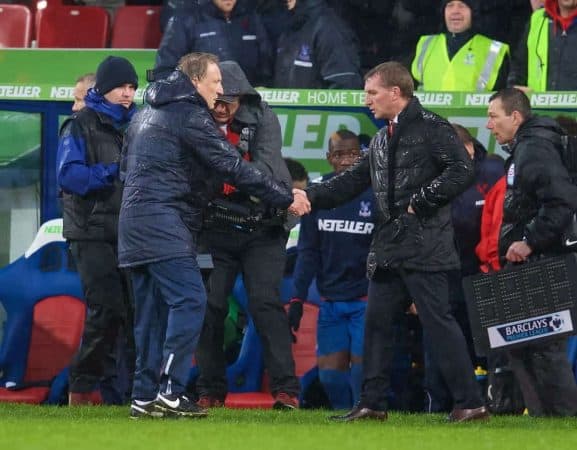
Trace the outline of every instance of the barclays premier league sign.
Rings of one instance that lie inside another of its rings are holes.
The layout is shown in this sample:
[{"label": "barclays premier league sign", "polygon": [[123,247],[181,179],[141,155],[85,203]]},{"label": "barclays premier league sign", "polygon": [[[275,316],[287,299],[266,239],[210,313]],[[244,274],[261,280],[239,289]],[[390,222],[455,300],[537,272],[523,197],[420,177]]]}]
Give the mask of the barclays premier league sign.
[{"label": "barclays premier league sign", "polygon": [[570,312],[569,309],[555,313],[534,317],[519,321],[502,324],[488,328],[487,331],[491,348],[497,348],[541,338],[569,332],[574,330]]}]

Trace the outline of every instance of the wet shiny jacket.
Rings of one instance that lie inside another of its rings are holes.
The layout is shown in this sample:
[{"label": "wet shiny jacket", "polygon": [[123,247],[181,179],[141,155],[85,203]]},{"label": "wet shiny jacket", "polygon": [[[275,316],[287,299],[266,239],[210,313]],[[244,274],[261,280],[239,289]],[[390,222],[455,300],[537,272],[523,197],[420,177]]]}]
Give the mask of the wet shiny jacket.
[{"label": "wet shiny jacket", "polygon": [[562,251],[561,235],[570,222],[572,211],[577,209],[577,187],[572,184],[561,157],[561,137],[564,133],[560,126],[551,118],[534,116],[525,121],[518,130],[510,147],[511,155],[506,164],[507,187],[505,197],[501,230],[499,241],[499,255],[504,256],[512,242],[522,240],[524,236],[534,253],[556,253]]},{"label": "wet shiny jacket", "polygon": [[[464,147],[449,123],[439,116],[422,108],[417,98],[413,97],[407,106],[399,115],[397,127],[392,139],[388,139],[385,126],[372,139],[368,153],[358,163],[341,174],[324,183],[310,187],[307,191],[314,208],[331,208],[351,199],[372,185],[377,203],[376,225],[367,262],[368,276],[372,276],[377,267],[385,268],[431,271],[441,271],[459,268],[459,261],[454,242],[451,218],[450,201],[466,189],[473,180],[473,164]],[[410,203],[416,214],[406,212]]]},{"label": "wet shiny jacket", "polygon": [[167,259],[194,255],[196,251],[196,236],[202,225],[202,210],[211,194],[212,179],[218,177],[278,208],[287,208],[292,201],[292,195],[286,187],[280,185],[243,160],[237,150],[227,142],[209,112],[206,103],[196,91],[189,78],[176,70],[168,78],[150,84],[145,95],[146,106],[136,114],[127,131],[121,163],[121,176],[125,181],[119,221],[119,261],[121,267],[134,266]]}]

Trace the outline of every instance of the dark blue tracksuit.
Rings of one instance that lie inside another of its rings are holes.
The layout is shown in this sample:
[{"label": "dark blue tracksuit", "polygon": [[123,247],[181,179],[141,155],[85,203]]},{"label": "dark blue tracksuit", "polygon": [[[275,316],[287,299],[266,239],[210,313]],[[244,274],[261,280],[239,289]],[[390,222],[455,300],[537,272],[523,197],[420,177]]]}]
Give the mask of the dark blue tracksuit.
[{"label": "dark blue tracksuit", "polygon": [[[323,300],[320,307],[317,332],[317,355],[321,356],[343,351],[350,352],[351,356],[362,357],[364,322],[368,284],[366,276],[366,260],[371,241],[374,224],[374,198],[371,188],[353,200],[336,208],[328,210],[317,210],[302,218],[298,246],[298,254],[294,274],[294,288],[293,297],[305,300],[312,280],[316,277],[317,286]],[[359,399],[362,379],[362,364],[352,362],[350,373],[325,369],[319,371],[319,377],[334,409],[346,409]],[[334,174],[329,174],[322,179],[329,179]]]}]

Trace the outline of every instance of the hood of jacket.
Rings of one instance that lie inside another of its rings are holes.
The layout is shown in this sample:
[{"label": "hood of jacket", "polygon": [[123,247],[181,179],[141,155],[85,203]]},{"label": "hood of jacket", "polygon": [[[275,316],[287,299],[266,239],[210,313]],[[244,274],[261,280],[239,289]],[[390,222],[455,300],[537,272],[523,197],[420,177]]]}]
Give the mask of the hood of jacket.
[{"label": "hood of jacket", "polygon": [[188,102],[195,103],[200,105],[207,106],[206,102],[198,93],[188,76],[176,69],[167,77],[157,81],[150,83],[145,92],[144,98],[145,102],[155,108],[167,104],[177,102]]},{"label": "hood of jacket", "polygon": [[261,98],[260,95],[249,82],[242,69],[236,61],[223,61],[219,63],[220,70],[221,70],[223,90],[225,96],[241,96],[252,101],[256,100],[260,102]]},{"label": "hood of jacket", "polygon": [[250,123],[254,122],[254,109],[260,105],[261,101],[261,96],[249,82],[240,66],[234,61],[224,61],[219,63],[222,76],[223,91],[225,96],[241,96],[241,104],[234,118],[245,123]]},{"label": "hood of jacket", "polygon": [[518,142],[519,142],[525,139],[536,137],[547,140],[558,149],[562,148],[561,136],[565,134],[564,131],[558,123],[553,118],[534,115],[524,121],[519,128],[511,144],[511,148],[513,152]]},{"label": "hood of jacket", "polygon": [[295,7],[290,11],[290,29],[300,29],[310,18],[319,16],[322,14],[322,10],[328,7],[324,0],[297,0]]},{"label": "hood of jacket", "polygon": [[554,20],[555,28],[556,29],[560,26],[562,30],[566,30],[577,21],[577,10],[573,11],[573,13],[568,17],[562,17],[560,14],[559,8],[557,0],[545,0],[544,7],[547,14]]}]

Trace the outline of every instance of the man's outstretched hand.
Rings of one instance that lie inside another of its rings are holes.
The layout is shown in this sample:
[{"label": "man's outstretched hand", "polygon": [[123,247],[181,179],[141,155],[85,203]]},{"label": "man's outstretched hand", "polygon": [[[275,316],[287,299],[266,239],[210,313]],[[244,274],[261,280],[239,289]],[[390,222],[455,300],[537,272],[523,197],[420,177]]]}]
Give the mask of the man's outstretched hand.
[{"label": "man's outstretched hand", "polygon": [[306,192],[300,189],[295,189],[291,192],[293,192],[293,203],[289,206],[288,211],[292,214],[299,217],[304,215],[310,213],[311,209],[311,205],[308,199]]}]

